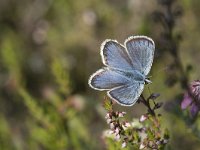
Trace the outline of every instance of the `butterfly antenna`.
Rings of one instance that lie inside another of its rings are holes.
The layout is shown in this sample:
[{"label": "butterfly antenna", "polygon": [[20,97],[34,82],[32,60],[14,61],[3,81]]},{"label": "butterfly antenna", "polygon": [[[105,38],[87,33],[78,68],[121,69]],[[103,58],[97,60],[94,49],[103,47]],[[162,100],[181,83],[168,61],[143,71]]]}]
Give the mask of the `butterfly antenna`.
[{"label": "butterfly antenna", "polygon": [[[155,77],[161,72],[166,71],[171,67],[167,66],[157,71],[153,76]],[[149,76],[150,79],[152,76]]]},{"label": "butterfly antenna", "polygon": [[151,91],[149,85],[148,86],[149,95],[151,95]]}]

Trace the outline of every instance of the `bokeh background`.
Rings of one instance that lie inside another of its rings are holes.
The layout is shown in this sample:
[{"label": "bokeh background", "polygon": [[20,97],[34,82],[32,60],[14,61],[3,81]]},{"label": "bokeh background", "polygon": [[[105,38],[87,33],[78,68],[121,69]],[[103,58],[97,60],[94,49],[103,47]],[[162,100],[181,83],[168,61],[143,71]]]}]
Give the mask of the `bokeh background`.
[{"label": "bokeh background", "polygon": [[[170,147],[174,150],[200,150],[200,121],[192,122],[189,115],[188,111],[181,111],[180,106],[181,95],[178,99],[176,95],[180,95],[184,92],[181,88],[179,84],[176,84],[176,79],[172,80],[176,70],[170,75],[170,66],[173,59],[164,47],[160,41],[162,34],[166,29],[156,20],[155,11],[166,11],[158,4],[158,0],[57,0],[0,0],[0,150],[63,150],[68,149],[72,150],[87,149],[108,149],[102,136],[103,131],[108,128],[104,119],[105,111],[102,105],[105,93],[92,90],[88,85],[88,79],[90,75],[98,69],[102,67],[102,64],[99,52],[101,43],[106,39],[115,39],[122,43],[128,36],[135,35],[144,35],[149,36],[155,40],[156,48],[156,52],[152,69],[150,74],[153,84],[149,85],[150,90],[161,95],[158,100],[164,102],[164,106],[158,111],[162,114],[162,126],[170,129]],[[179,0],[171,6],[181,14],[176,20],[173,35],[180,35],[179,50],[180,58],[184,67],[189,67],[191,71],[188,77],[190,81],[200,78],[200,71],[199,67],[200,59],[200,31],[199,27],[200,23],[200,0]],[[115,106],[120,110],[127,111],[130,118],[136,118],[145,113],[147,109],[139,103],[131,107],[125,107]],[[149,92],[145,89],[144,93],[147,97]],[[174,85],[170,87],[168,82]]]}]

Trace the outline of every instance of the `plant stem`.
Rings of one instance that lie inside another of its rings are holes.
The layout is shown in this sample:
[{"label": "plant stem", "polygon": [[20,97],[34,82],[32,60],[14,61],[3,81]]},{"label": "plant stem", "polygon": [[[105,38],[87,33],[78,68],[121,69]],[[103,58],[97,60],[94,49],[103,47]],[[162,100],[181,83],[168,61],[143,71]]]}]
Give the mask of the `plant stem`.
[{"label": "plant stem", "polygon": [[147,101],[143,95],[141,95],[140,98],[140,102],[144,104],[148,109],[148,111],[154,118],[156,115],[154,111],[154,109],[152,109],[148,100]]},{"label": "plant stem", "polygon": [[[167,36],[166,40],[168,40],[170,45],[169,51],[172,56],[174,60],[174,63],[179,71],[180,75],[181,75],[180,80],[180,82],[182,89],[188,90],[188,82],[189,80],[186,72],[181,61],[179,53],[179,46],[176,40],[173,36],[173,32],[176,20],[176,16],[174,16],[172,6],[175,1],[170,1],[172,2],[167,3],[164,5],[163,6],[165,10],[165,12],[163,12],[163,20],[162,18],[161,22],[165,30],[165,33]],[[164,24],[163,22],[164,20]]]}]

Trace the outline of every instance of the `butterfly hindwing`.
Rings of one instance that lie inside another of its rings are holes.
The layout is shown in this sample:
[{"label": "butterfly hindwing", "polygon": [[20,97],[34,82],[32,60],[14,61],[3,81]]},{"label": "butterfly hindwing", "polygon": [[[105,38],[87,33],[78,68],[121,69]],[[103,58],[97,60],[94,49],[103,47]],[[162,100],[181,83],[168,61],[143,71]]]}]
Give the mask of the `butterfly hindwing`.
[{"label": "butterfly hindwing", "polygon": [[101,52],[102,60],[104,64],[105,65],[111,68],[114,68],[122,70],[132,70],[133,68],[131,60],[124,46],[123,46],[116,41],[114,40],[105,40],[102,45],[101,48]]},{"label": "butterfly hindwing", "polygon": [[113,100],[114,100],[121,105],[127,106],[131,106],[135,104],[135,103],[138,99],[142,92],[144,87],[144,84],[142,84],[138,82],[133,82],[135,83],[130,83],[113,89],[109,91],[107,92],[109,93],[107,93],[109,97]]}]

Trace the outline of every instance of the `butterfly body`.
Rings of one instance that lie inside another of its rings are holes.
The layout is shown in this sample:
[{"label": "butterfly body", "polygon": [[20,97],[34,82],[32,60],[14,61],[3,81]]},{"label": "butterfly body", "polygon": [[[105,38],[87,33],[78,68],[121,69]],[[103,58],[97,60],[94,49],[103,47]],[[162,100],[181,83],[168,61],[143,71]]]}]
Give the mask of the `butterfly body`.
[{"label": "butterfly body", "polygon": [[100,91],[107,90],[107,95],[112,99],[119,103],[120,105],[131,106],[135,103],[141,94],[144,88],[145,83],[152,83],[147,77],[152,65],[155,47],[153,40],[145,36],[132,36],[127,39],[123,45],[119,44],[116,40],[105,40],[101,47],[101,53],[102,61],[105,67],[99,70],[92,75],[89,80],[89,85],[93,88]]}]

